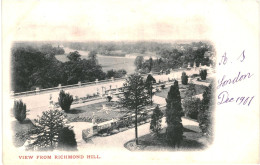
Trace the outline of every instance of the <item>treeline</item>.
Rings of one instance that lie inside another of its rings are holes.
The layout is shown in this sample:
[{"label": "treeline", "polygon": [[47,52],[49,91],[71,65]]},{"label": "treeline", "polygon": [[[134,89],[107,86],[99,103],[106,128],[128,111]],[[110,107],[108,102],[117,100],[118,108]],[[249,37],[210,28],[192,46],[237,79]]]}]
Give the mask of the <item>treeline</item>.
[{"label": "treeline", "polygon": [[135,63],[136,67],[137,70],[144,73],[147,73],[151,71],[158,72],[162,70],[164,71],[168,69],[174,69],[181,68],[179,67],[186,68],[190,63],[190,67],[193,67],[195,61],[197,68],[201,63],[201,65],[205,65],[209,66],[210,64],[214,65],[214,61],[211,60],[210,56],[205,56],[205,53],[209,51],[209,47],[200,47],[194,50],[191,46],[183,51],[178,50],[178,49],[173,48],[175,49],[168,49],[162,50],[159,52],[160,56],[160,58],[156,59],[155,60],[151,58],[147,60],[146,60],[141,56],[136,57]]},{"label": "treeline", "polygon": [[203,47],[208,48],[209,51],[213,51],[213,46],[208,42],[167,42],[145,41],[135,41],[131,42],[129,41],[111,42],[113,41],[105,42],[92,41],[90,42],[64,42],[62,43],[63,45],[72,49],[88,51],[96,50],[99,54],[105,54],[118,53],[117,51],[121,51],[121,53],[138,53],[143,54],[146,52],[154,52],[158,55],[160,55],[163,51],[167,50],[176,49],[184,53],[184,52],[190,48],[201,48]]},{"label": "treeline", "polygon": [[[69,85],[78,83],[78,81],[85,82],[91,82],[97,80],[95,79],[103,80],[110,77],[111,73],[107,74],[103,71],[96,58],[96,52],[90,53],[89,59],[81,59],[81,55],[76,51],[71,53],[67,56],[70,60],[63,63],[59,61],[55,58],[55,54],[49,52],[53,52],[54,48],[49,46],[44,45],[41,47],[19,46],[15,45],[12,49],[11,68],[11,84],[13,92],[20,92],[32,90],[36,90],[36,87],[43,88],[57,87],[60,84],[65,85]],[[127,72],[123,72],[123,74],[115,74],[122,76]]]},{"label": "treeline", "polygon": [[147,51],[154,52],[158,52],[162,49],[165,48],[169,48],[173,46],[169,43],[148,42],[143,41],[127,42],[113,42],[109,41],[111,42],[66,42],[62,44],[65,44],[63,45],[72,49],[89,51],[94,50],[95,50],[100,54],[105,54],[103,55],[114,53],[119,50],[124,53],[140,53],[142,54],[146,52]]}]

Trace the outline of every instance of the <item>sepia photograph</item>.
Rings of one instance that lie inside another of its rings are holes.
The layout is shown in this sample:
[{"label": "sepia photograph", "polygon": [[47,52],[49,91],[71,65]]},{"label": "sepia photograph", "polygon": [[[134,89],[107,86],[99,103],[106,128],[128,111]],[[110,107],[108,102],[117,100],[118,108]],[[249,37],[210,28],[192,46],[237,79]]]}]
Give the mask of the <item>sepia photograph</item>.
[{"label": "sepia photograph", "polygon": [[[3,84],[3,109],[2,114],[3,160],[4,164],[114,164],[128,164],[217,163],[259,163],[259,41],[260,37],[259,28],[259,1],[250,0],[246,2],[241,0],[215,1],[202,0],[166,1],[153,0],[149,1],[103,0],[49,1],[18,0],[10,1],[4,0],[2,6]],[[241,8],[249,9],[247,13],[241,14]]]}]

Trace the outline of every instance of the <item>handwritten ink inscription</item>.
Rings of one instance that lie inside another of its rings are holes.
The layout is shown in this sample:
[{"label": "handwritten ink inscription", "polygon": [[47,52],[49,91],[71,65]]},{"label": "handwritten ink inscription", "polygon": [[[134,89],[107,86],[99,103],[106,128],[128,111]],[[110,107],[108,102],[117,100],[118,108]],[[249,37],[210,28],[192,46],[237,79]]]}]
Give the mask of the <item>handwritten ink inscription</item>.
[{"label": "handwritten ink inscription", "polygon": [[[227,91],[223,91],[218,94],[218,100],[217,104],[219,105],[227,103],[231,103],[233,102],[238,104],[239,105],[246,105],[250,106],[251,103],[255,96],[240,96],[230,97],[229,92]],[[226,74],[222,76],[222,79],[218,80],[218,84],[217,89],[219,89],[228,85],[234,85],[239,82],[246,80],[248,80],[255,74],[249,73],[251,72],[243,73],[240,70],[237,75],[231,78],[227,78]],[[228,56],[227,58],[227,53],[225,52],[221,59],[221,60],[219,63],[219,65],[224,65],[228,64],[229,60]],[[240,62],[244,62],[246,58],[245,53],[245,49],[237,59]],[[230,63],[232,63],[231,61]]]}]

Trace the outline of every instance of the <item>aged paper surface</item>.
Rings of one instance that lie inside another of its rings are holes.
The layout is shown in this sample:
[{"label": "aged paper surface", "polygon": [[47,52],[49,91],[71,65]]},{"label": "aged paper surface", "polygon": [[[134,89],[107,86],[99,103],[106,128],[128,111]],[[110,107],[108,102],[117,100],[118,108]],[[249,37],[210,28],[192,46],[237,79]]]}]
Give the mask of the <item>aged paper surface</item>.
[{"label": "aged paper surface", "polygon": [[[43,1],[39,0],[2,0],[2,33],[3,85],[2,89],[3,99],[3,160],[4,164],[106,164],[160,164],[183,163],[259,163],[259,56],[260,48],[259,35],[260,24],[259,11],[259,1],[253,0],[245,1],[241,0],[219,1],[197,0],[172,1],[146,0],[142,1],[110,0],[85,1],[81,0],[68,1],[48,0]],[[234,83],[223,85],[217,89],[215,98],[217,103],[214,118],[214,142],[207,149],[200,151],[177,151],[167,152],[163,151],[139,152],[132,152],[125,149],[113,148],[88,148],[84,151],[70,152],[51,151],[47,152],[30,152],[20,148],[14,147],[12,139],[12,129],[10,124],[13,119],[9,113],[13,105],[13,101],[10,97],[11,88],[10,75],[10,57],[12,43],[16,41],[119,41],[174,41],[183,40],[210,41],[215,47],[217,60],[216,71],[217,86],[224,77],[232,79],[239,74],[250,74],[250,78]],[[55,155],[99,155],[100,159],[55,159]],[[253,98],[250,105],[236,102],[243,97]],[[51,159],[37,159],[37,156],[51,156]],[[21,156],[34,156],[34,159],[25,159]],[[224,93],[225,97],[224,103],[222,100]]]}]

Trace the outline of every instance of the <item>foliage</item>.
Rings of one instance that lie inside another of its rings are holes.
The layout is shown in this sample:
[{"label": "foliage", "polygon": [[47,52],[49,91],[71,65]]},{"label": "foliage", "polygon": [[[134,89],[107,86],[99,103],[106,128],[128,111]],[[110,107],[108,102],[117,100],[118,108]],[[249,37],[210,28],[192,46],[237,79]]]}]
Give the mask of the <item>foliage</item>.
[{"label": "foliage", "polygon": [[187,85],[188,83],[188,75],[187,77],[186,72],[182,72],[181,80],[183,85]]},{"label": "foliage", "polygon": [[198,117],[198,115],[200,107],[201,102],[199,98],[195,98],[193,99],[187,98],[186,100],[185,98],[183,103],[184,111],[185,115],[193,119],[197,119]]},{"label": "foliage", "polygon": [[121,99],[121,104],[125,107],[129,108],[131,110],[135,110],[135,130],[136,144],[138,144],[137,124],[137,118],[138,110],[142,109],[141,108],[149,103],[149,97],[147,89],[146,89],[143,77],[137,74],[132,74],[134,75],[130,75],[126,82],[129,85],[125,87],[124,91],[124,95]]},{"label": "foliage", "polygon": [[143,56],[137,56],[134,62],[135,65],[137,70],[141,69],[143,64],[144,60]]},{"label": "foliage", "polygon": [[123,69],[117,70],[116,70],[110,69],[112,70],[108,70],[106,76],[108,78],[114,77],[115,78],[120,78],[126,75],[127,72]]},{"label": "foliage", "polygon": [[156,83],[156,81],[152,75],[150,74],[149,73],[146,79],[145,84],[145,85],[148,91],[148,95],[150,96],[150,103],[152,106],[152,96],[154,95],[153,88],[153,83]]},{"label": "foliage", "polygon": [[94,79],[98,79],[101,80],[105,78],[105,74],[102,70],[102,67],[99,65],[97,65],[89,60],[83,59],[84,60],[74,61],[70,61],[63,63],[63,79],[65,80],[64,83],[67,84],[75,84],[79,82],[77,81],[85,82],[83,81],[91,82],[96,80]]},{"label": "foliage", "polygon": [[61,55],[65,53],[64,49],[58,46],[59,47],[54,47],[50,44],[45,44],[40,47],[40,51],[44,53],[45,54],[60,55]]},{"label": "foliage", "polygon": [[113,99],[112,98],[111,96],[107,96],[108,103],[109,102]]},{"label": "foliage", "polygon": [[59,104],[63,111],[64,110],[66,112],[68,112],[70,109],[70,107],[73,101],[73,96],[68,93],[65,93],[62,89],[59,94],[59,96],[58,100]]},{"label": "foliage", "polygon": [[148,61],[149,61],[149,68],[148,66],[149,72],[151,72],[153,65],[153,59],[150,57]]},{"label": "foliage", "polygon": [[88,55],[88,57],[90,61],[96,63],[94,64],[98,64],[97,56],[97,52],[95,51],[90,51]]},{"label": "foliage", "polygon": [[196,93],[196,91],[195,84],[191,84],[193,83],[189,84],[189,85],[185,93],[186,98],[188,98],[192,99],[192,98]]},{"label": "foliage", "polygon": [[57,150],[68,151],[77,151],[77,143],[75,138],[75,134],[73,130],[72,131],[69,127],[65,127],[59,131],[58,144],[57,148],[59,149]]},{"label": "foliage", "polygon": [[200,74],[202,80],[206,80],[207,74],[207,70],[202,70],[201,69]]},{"label": "foliage", "polygon": [[35,124],[36,128],[35,129],[30,131],[29,143],[27,147],[28,150],[51,150],[55,149],[56,144],[58,141],[60,131],[65,127],[66,127],[67,122],[65,118],[65,116],[63,112],[58,110],[50,110],[42,112],[42,116],[37,119],[35,119]]},{"label": "foliage", "polygon": [[153,113],[151,117],[150,130],[156,134],[157,136],[162,128],[161,127],[161,120],[162,122],[161,118],[163,117],[163,113],[160,109],[158,105],[157,105],[155,109],[154,108]]},{"label": "foliage", "polygon": [[203,98],[201,102],[201,105],[198,116],[198,120],[200,128],[202,131],[204,133],[211,138],[212,138],[213,134],[213,130],[212,126],[213,120],[213,114],[215,106],[214,97],[214,85],[212,84],[207,88],[206,89],[203,94]]},{"label": "foliage", "polygon": [[20,122],[24,121],[24,120],[26,117],[26,104],[21,101],[23,100],[18,100],[20,101],[14,101],[13,114],[16,119]]},{"label": "foliage", "polygon": [[86,59],[80,60],[80,54],[77,52],[71,52],[70,55],[72,56],[70,61],[63,63],[57,60],[52,52],[52,48],[51,45],[44,46],[41,48],[19,45],[15,44],[12,49],[11,68],[11,84],[13,92],[21,92],[31,90],[35,90],[36,87],[43,88],[47,88],[56,87],[60,84],[65,85],[77,84],[79,81],[84,82],[88,82],[95,81],[95,79],[101,80],[105,79],[105,74],[102,70],[101,66],[92,62]]},{"label": "foliage", "polygon": [[73,51],[75,52],[70,52],[67,56],[67,58],[71,61],[79,61],[82,59],[80,58],[81,56],[78,51]]},{"label": "foliage", "polygon": [[183,116],[183,112],[181,102],[181,98],[179,89],[178,85],[178,81],[176,81],[175,80],[174,85],[172,85],[169,92],[168,93],[166,101],[167,102],[166,109],[166,116],[167,128],[166,130],[167,140],[169,144],[174,146],[175,147],[176,145],[179,146],[182,139],[183,129],[181,117]]}]

